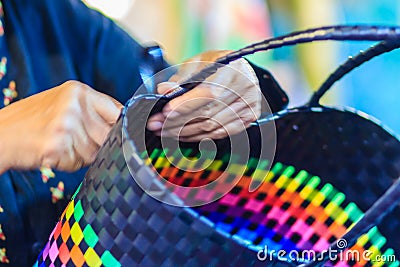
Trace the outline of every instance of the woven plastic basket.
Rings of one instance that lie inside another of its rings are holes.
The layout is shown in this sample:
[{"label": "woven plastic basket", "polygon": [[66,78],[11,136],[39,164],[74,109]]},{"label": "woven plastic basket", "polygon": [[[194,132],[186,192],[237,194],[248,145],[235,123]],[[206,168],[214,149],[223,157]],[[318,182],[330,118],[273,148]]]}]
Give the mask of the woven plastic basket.
[{"label": "woven plastic basket", "polygon": [[[133,98],[127,105],[73,199],[65,210],[37,262],[37,266],[182,266],[296,266],[312,260],[311,264],[326,264],[338,266],[399,266],[400,230],[400,210],[397,206],[384,220],[365,228],[367,232],[354,233],[360,238],[352,240],[339,239],[362,218],[364,213],[378,200],[400,175],[400,142],[396,137],[367,115],[351,110],[325,107],[318,104],[320,98],[336,80],[370,58],[397,48],[400,37],[400,29],[385,27],[333,27],[302,32],[266,41],[267,48],[260,49],[260,44],[241,50],[247,53],[308,41],[327,39],[376,40],[390,40],[343,64],[314,96],[308,105],[274,114],[249,128],[246,133],[250,146],[249,155],[238,155],[230,145],[238,135],[215,142],[218,152],[199,151],[199,143],[183,143],[177,148],[163,146],[161,139],[144,128],[149,114],[162,107],[166,100],[165,96],[143,95]],[[367,258],[325,259],[320,261],[300,253],[306,251],[320,252],[328,249],[333,243],[344,251],[370,252]],[[261,149],[276,139],[277,143],[275,158]],[[190,166],[180,155],[190,159],[203,158],[202,166]],[[235,52],[220,62],[226,63],[244,54]],[[226,179],[205,190],[203,186],[218,180],[222,174]],[[391,204],[382,213],[391,211],[396,201],[392,194]],[[177,190],[175,185],[199,189],[187,191]],[[210,74],[211,67],[199,74],[195,80]],[[213,198],[218,200],[205,205],[195,205]],[[254,181],[258,187],[252,193],[249,189]],[[188,90],[183,90],[166,97],[175,97]],[[269,132],[272,124],[276,129],[276,133]],[[232,187],[227,194],[223,194],[228,186]],[[293,258],[293,250],[299,253]],[[277,253],[285,250],[285,255]]]}]

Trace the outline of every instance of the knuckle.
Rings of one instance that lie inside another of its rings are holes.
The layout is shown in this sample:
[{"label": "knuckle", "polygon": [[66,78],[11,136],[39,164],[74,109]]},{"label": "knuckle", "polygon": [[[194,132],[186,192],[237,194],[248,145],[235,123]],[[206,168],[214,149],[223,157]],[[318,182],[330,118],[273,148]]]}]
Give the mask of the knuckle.
[{"label": "knuckle", "polygon": [[216,100],[214,100],[209,102],[208,103],[201,107],[201,111],[200,116],[206,119],[210,119],[211,118],[215,115],[215,111],[219,108],[221,108],[222,104]]},{"label": "knuckle", "polygon": [[62,87],[68,88],[70,90],[77,90],[75,89],[79,88],[83,87],[83,84],[81,82],[73,80],[69,80],[62,84]]},{"label": "knuckle", "polygon": [[75,126],[77,120],[82,117],[84,113],[81,102],[78,97],[73,96],[76,94],[64,98],[64,102],[58,105],[55,110],[48,124],[51,129],[56,130],[69,130]]},{"label": "knuckle", "polygon": [[254,112],[249,111],[249,112],[246,113],[246,122],[250,122],[256,120],[258,118],[258,114]]},{"label": "knuckle", "polygon": [[202,107],[201,116],[207,119],[210,119],[212,116],[212,110],[213,110],[212,106],[213,102],[210,103]]},{"label": "knuckle", "polygon": [[[257,119],[260,114],[261,116],[261,101],[254,100],[249,103],[244,103],[245,110],[245,114],[249,116],[251,115],[256,117]],[[247,113],[251,113],[252,114],[247,114]]]},{"label": "knuckle", "polygon": [[225,102],[226,101],[226,97],[237,93],[231,87],[229,84],[223,85],[219,84],[215,84],[211,89],[211,91],[210,93],[211,97],[214,101],[215,104],[220,104]]},{"label": "knuckle", "polygon": [[222,128],[218,129],[213,132],[213,138],[216,139],[221,139],[227,136],[228,135],[226,131]]},{"label": "knuckle", "polygon": [[64,135],[69,134],[74,131],[75,125],[75,120],[74,115],[73,115],[69,112],[65,114],[58,117],[53,123],[53,131],[55,135],[60,134],[60,135]]},{"label": "knuckle", "polygon": [[256,120],[257,120],[258,117],[256,113],[255,113],[250,110],[246,112],[241,116],[241,121],[242,119],[243,123],[247,123],[252,122]]},{"label": "knuckle", "polygon": [[221,89],[224,90],[224,89],[221,85],[217,84],[212,84],[214,85],[208,85],[206,88],[206,95],[212,99],[218,99],[219,95],[220,95],[220,91]]},{"label": "knuckle", "polygon": [[77,86],[81,84],[79,81],[73,80],[69,80],[65,82],[64,81],[63,86],[69,87],[72,87]]},{"label": "knuckle", "polygon": [[61,86],[66,89],[69,94],[71,94],[71,96],[76,97],[81,95],[87,91],[88,90],[88,86],[78,81],[72,80],[68,80],[70,81],[67,81]]},{"label": "knuckle", "polygon": [[204,121],[201,125],[201,130],[208,132],[212,131],[218,127],[220,125],[217,122],[210,119],[208,119]]},{"label": "knuckle", "polygon": [[206,99],[210,101],[217,99],[220,94],[220,88],[221,86],[211,81],[205,81],[207,82],[203,82],[199,87],[200,90],[201,88],[201,97]]}]

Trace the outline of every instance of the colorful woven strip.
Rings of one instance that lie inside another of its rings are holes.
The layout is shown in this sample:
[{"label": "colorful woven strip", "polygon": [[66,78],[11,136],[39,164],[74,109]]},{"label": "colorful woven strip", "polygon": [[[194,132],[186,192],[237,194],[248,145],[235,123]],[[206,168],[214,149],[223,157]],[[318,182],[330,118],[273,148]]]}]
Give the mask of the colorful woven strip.
[{"label": "colorful woven strip", "polygon": [[[272,250],[298,251],[307,250],[321,251],[328,248],[329,244],[340,238],[349,228],[363,216],[363,212],[353,203],[346,201],[346,196],[328,183],[324,184],[319,177],[311,175],[304,170],[297,172],[294,167],[276,163],[270,171],[266,171],[263,167],[268,165],[268,161],[251,158],[247,165],[241,165],[230,166],[225,171],[231,175],[236,175],[239,169],[245,170],[245,174],[233,190],[216,202],[195,209],[215,223],[219,229],[248,241],[255,245],[266,246]],[[211,162],[204,162],[202,167],[207,167],[202,171],[197,172],[185,171],[180,171],[181,168],[190,169],[188,165],[181,166],[179,162],[188,162],[174,160],[180,151],[169,153],[160,149],[155,149],[151,154],[147,163],[152,165],[159,174],[174,184],[195,187],[207,184],[212,181],[223,173],[222,166],[228,166],[227,157]],[[394,255],[394,250],[385,246],[386,240],[376,227],[359,239],[357,243],[351,250],[357,250],[361,254],[367,250],[372,253],[370,257],[372,266],[382,266],[386,263],[376,259],[382,259],[382,255]],[[204,197],[211,198],[210,194],[219,194],[218,186],[223,189],[223,185],[217,185],[212,192],[205,192],[199,189],[196,197],[203,201]],[[252,179],[264,180],[262,185],[254,194],[248,191],[249,185]],[[345,264],[341,262],[336,266],[365,266],[367,262],[361,259],[357,262]],[[192,150],[188,149],[180,152],[194,162],[199,156],[194,155]],[[399,266],[400,262],[386,262],[387,266]],[[175,191],[178,196],[185,198],[183,192]],[[208,152],[202,151],[202,157]]]},{"label": "colorful woven strip", "polygon": [[[227,157],[211,162],[204,162],[205,170],[196,172],[182,172],[179,168],[188,168],[187,161],[174,160],[173,156],[178,154],[176,150],[168,156],[173,160],[174,166],[165,158],[168,151],[155,149],[147,162],[172,183],[189,187],[204,185],[217,178],[225,168],[229,175],[236,175],[240,168],[245,174],[231,192],[211,204],[195,208],[195,210],[213,222],[217,229],[245,242],[262,248],[266,246],[272,250],[298,251],[307,250],[321,251],[328,248],[329,244],[345,233],[363,214],[356,204],[347,201],[345,196],[331,185],[322,183],[320,178],[303,171],[296,172],[295,168],[276,162],[270,171],[265,171],[268,161],[250,159],[247,165],[227,166]],[[121,266],[117,255],[101,245],[99,240],[110,238],[107,231],[94,232],[94,229],[102,229],[98,225],[92,227],[83,217],[98,216],[103,217],[108,215],[101,212],[108,207],[98,210],[98,214],[85,214],[81,201],[73,199],[63,214],[40,257],[38,266]],[[394,250],[385,246],[386,240],[376,227],[360,238],[352,249],[362,253],[367,250],[371,251],[370,262],[362,259],[351,262],[336,262],[334,266],[400,266],[398,261],[389,262],[375,261],[383,256],[387,258],[394,256]],[[265,179],[258,191],[250,193],[248,187],[251,179]],[[196,197],[203,199],[219,192],[218,184],[213,192],[197,191]],[[182,153],[194,160],[197,158],[193,151],[187,150]],[[129,233],[115,234],[119,237]],[[175,192],[182,197],[186,197],[180,192]],[[92,207],[99,205],[92,202]],[[186,166],[179,166],[183,162]]]},{"label": "colorful woven strip", "polygon": [[51,263],[45,261],[39,266],[63,266],[70,265],[81,266],[85,263],[89,266],[97,266],[116,267],[121,266],[111,253],[107,250],[96,246],[99,239],[98,233],[95,233],[91,226],[80,221],[84,214],[81,202],[72,200],[62,215],[61,221],[57,223],[56,227],[52,232],[50,241],[47,244],[42,253],[42,257],[51,261]]}]

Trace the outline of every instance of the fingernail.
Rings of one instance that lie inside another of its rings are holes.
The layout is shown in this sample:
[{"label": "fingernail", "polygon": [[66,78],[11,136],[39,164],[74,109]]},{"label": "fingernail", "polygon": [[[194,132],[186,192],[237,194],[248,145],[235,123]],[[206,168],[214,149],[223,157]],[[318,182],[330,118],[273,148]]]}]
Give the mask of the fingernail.
[{"label": "fingernail", "polygon": [[147,127],[148,129],[153,131],[157,131],[162,129],[162,124],[163,126],[162,122],[158,121],[150,121],[152,122],[148,122]]}]

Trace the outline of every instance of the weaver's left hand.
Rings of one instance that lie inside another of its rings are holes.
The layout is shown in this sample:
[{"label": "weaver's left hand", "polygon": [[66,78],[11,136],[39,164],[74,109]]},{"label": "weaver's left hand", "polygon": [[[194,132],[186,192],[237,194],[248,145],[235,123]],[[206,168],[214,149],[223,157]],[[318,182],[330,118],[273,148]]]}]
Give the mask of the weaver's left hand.
[{"label": "weaver's left hand", "polygon": [[[246,60],[240,59],[218,70],[218,72],[211,76],[204,82],[195,88],[181,96],[172,100],[164,107],[163,112],[154,115],[148,120],[147,128],[155,132],[160,135],[171,137],[177,137],[183,141],[197,141],[207,138],[218,139],[241,132],[260,116],[262,95],[257,78],[252,68]],[[168,82],[160,83],[157,89],[159,94],[165,94],[177,88],[178,84],[207,65],[230,51],[209,51],[201,54],[189,60],[184,64],[182,64],[178,71]]]}]

